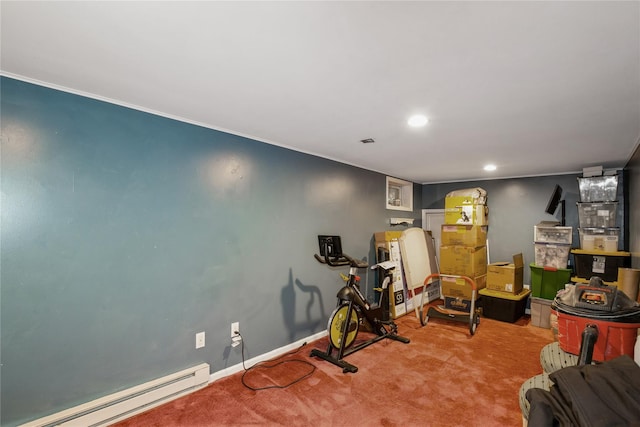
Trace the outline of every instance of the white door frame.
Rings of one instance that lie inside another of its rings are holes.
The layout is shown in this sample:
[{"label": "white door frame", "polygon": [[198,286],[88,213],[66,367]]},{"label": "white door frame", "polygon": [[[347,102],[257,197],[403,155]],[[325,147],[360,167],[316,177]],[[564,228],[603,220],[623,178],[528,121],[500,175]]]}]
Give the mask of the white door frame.
[{"label": "white door frame", "polygon": [[434,244],[436,252],[436,258],[439,265],[439,258],[440,260],[439,252],[441,240],[440,236],[441,232],[441,226],[444,222],[445,209],[422,209],[422,228],[425,230],[430,230],[434,239]]}]

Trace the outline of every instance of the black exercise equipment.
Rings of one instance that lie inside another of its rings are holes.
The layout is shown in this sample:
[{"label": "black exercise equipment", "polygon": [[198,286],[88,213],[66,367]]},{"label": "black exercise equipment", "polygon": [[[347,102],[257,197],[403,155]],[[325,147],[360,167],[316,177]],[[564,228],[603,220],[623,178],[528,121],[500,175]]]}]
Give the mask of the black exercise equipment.
[{"label": "black exercise equipment", "polygon": [[[392,272],[396,265],[388,261],[374,265],[371,269],[378,269],[378,273],[384,277],[380,291],[380,302],[375,308],[370,304],[360,290],[359,285],[360,278],[357,274],[358,269],[367,268],[368,264],[364,261],[359,261],[343,253],[339,236],[318,236],[319,240],[320,255],[314,254],[315,259],[321,263],[333,267],[349,266],[349,274],[346,284],[337,293],[338,302],[337,307],[329,317],[328,326],[328,337],[329,343],[326,352],[315,349],[311,350],[311,356],[321,358],[343,369],[343,373],[349,372],[353,373],[357,372],[358,368],[344,360],[345,357],[374,343],[386,338],[406,343],[411,341],[407,338],[397,335],[397,326],[389,317],[389,285],[392,279]],[[358,333],[360,326],[363,322],[367,323],[370,329],[376,336],[352,347]]]}]

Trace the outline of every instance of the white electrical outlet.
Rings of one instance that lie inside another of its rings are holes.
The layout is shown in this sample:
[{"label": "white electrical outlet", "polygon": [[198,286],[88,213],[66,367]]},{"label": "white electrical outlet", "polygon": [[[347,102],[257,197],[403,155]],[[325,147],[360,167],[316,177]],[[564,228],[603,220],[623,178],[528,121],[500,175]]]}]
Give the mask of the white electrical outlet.
[{"label": "white electrical outlet", "polygon": [[236,332],[239,333],[240,331],[239,326],[239,322],[233,322],[231,325],[231,338],[233,338],[237,336]]},{"label": "white electrical outlet", "polygon": [[195,347],[197,349],[204,347],[205,347],[205,332],[200,332],[196,334],[196,338]]}]

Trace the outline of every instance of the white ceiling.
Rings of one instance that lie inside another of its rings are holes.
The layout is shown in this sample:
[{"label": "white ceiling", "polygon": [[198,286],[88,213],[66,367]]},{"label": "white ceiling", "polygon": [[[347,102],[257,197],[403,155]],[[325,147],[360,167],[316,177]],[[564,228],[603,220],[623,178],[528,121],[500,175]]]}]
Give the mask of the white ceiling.
[{"label": "white ceiling", "polygon": [[[640,139],[640,5],[639,1],[497,2],[405,2],[397,1],[243,2],[19,2],[1,1],[1,74],[101,99],[351,164],[415,182],[425,183],[556,174],[580,171],[589,166],[624,167]],[[427,126],[416,130],[405,125],[409,114],[422,112],[431,119]],[[490,174],[481,169],[489,161],[499,168]],[[375,138],[375,144],[361,144],[364,138]]]}]

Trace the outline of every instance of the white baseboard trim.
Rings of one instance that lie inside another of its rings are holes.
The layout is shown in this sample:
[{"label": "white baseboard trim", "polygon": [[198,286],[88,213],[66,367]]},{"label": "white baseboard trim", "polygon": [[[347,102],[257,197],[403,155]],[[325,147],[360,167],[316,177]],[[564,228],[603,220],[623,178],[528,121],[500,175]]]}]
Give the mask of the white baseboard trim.
[{"label": "white baseboard trim", "polygon": [[[260,362],[270,360],[300,347],[304,344],[324,337],[328,335],[327,331],[325,330],[305,338],[294,342],[290,344],[255,357],[244,362],[244,365],[248,368]],[[243,364],[240,363],[210,374],[209,383],[210,384],[218,380],[242,371],[244,370]]]},{"label": "white baseboard trim", "polygon": [[208,364],[205,363],[123,390],[29,422],[19,427],[48,427],[101,426],[105,427],[160,405],[174,400],[207,386],[210,369]]}]

